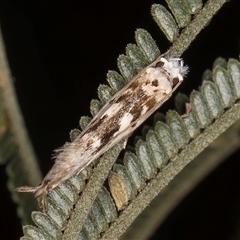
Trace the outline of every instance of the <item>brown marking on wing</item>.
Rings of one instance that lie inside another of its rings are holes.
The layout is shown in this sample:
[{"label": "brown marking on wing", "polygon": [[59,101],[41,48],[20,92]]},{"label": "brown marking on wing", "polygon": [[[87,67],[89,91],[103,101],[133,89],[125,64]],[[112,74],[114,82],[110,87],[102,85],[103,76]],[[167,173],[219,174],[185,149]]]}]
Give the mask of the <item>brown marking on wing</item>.
[{"label": "brown marking on wing", "polygon": [[89,128],[85,133],[86,134],[87,134],[96,130],[102,123],[107,116],[108,118],[108,115],[104,115],[101,119],[100,118],[98,122],[94,122],[96,123],[94,124],[90,127]]},{"label": "brown marking on wing", "polygon": [[156,99],[154,98],[152,98],[148,100],[145,104],[145,105],[148,109],[149,110],[153,108],[154,108],[154,107],[157,103]]},{"label": "brown marking on wing", "polygon": [[91,147],[92,143],[93,145],[93,140],[91,139],[89,139],[87,143],[87,148]]},{"label": "brown marking on wing", "polygon": [[179,79],[180,78],[176,77],[175,78],[174,77],[172,81],[173,85],[174,87],[177,83],[178,85]]},{"label": "brown marking on wing", "polygon": [[126,94],[124,94],[120,96],[116,101],[116,103],[118,103],[124,101],[125,97],[126,99]]},{"label": "brown marking on wing", "polygon": [[136,122],[132,124],[131,127],[134,128],[137,124],[137,122]]},{"label": "brown marking on wing", "polygon": [[151,83],[150,79],[146,79],[145,84],[146,85],[151,84]]},{"label": "brown marking on wing", "polygon": [[141,115],[143,108],[143,107],[145,104],[145,103],[149,97],[150,96],[148,96],[143,92],[145,91],[142,91],[139,97],[131,109],[130,112],[132,114],[133,118],[131,122],[132,123],[136,121]]},{"label": "brown marking on wing", "polygon": [[138,80],[134,81],[133,82],[129,84],[128,88],[133,91],[137,91],[135,90],[139,87],[140,83],[139,85],[140,77]]},{"label": "brown marking on wing", "polygon": [[164,62],[160,61],[156,63],[155,68],[160,67],[161,68],[164,64]]},{"label": "brown marking on wing", "polygon": [[152,86],[158,87],[159,83],[157,79],[156,79],[152,81]]},{"label": "brown marking on wing", "polygon": [[140,115],[141,117],[142,105],[138,104],[135,104],[130,111],[130,113],[133,117],[133,120],[132,118],[131,122],[135,122],[139,117]]},{"label": "brown marking on wing", "polygon": [[116,117],[112,118],[113,121],[107,125],[107,123],[104,130],[104,134],[103,132],[101,139],[101,143],[99,147],[93,152],[93,156],[96,152],[98,152],[108,144],[113,137],[113,136],[119,129],[120,127],[119,122],[120,121],[116,122]]},{"label": "brown marking on wing", "polygon": [[105,146],[113,136],[118,130],[119,130],[120,126],[118,122],[115,126],[112,124],[111,125],[113,126],[109,126],[109,128],[104,135],[101,140],[101,145],[104,145]]}]

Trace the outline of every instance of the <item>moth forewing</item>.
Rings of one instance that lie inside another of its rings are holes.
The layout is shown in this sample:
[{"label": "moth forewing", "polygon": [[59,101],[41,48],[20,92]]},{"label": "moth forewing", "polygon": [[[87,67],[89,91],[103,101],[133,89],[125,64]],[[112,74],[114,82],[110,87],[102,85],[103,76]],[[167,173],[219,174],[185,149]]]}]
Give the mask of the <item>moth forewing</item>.
[{"label": "moth forewing", "polygon": [[153,113],[157,109],[167,100],[181,83],[188,70],[187,66],[183,66],[183,61],[178,58],[169,58],[169,60],[161,57],[144,69],[138,74],[121,90],[112,97],[108,103],[104,106],[83,131],[73,142],[67,143],[62,147],[55,151],[55,163],[49,172],[38,187],[20,187],[16,191],[25,192],[35,192],[36,196],[42,195],[44,208],[47,206],[46,197],[48,193],[62,182],[80,171],[116,144],[125,139]]}]

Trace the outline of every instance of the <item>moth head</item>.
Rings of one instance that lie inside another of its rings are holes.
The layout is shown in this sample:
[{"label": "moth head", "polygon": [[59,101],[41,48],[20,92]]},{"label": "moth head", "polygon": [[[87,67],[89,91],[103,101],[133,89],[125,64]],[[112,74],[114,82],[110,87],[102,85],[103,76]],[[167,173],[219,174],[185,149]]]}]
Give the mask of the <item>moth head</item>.
[{"label": "moth head", "polygon": [[186,75],[188,72],[188,66],[184,66],[184,63],[182,59],[180,58],[173,58],[169,57],[169,59],[168,59],[161,57],[160,61],[157,64],[157,66],[161,67],[166,70],[173,80],[173,85],[176,85],[178,81],[183,81],[183,79]]}]

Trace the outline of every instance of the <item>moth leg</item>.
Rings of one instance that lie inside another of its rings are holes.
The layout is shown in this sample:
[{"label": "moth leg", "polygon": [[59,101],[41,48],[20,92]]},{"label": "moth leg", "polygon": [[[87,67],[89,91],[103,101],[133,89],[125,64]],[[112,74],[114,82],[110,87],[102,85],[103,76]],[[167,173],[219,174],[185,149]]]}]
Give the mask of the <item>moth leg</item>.
[{"label": "moth leg", "polygon": [[128,136],[124,138],[121,142],[122,142],[122,149],[125,149],[129,138],[131,135],[130,133]]},{"label": "moth leg", "polygon": [[41,204],[40,208],[41,208],[43,212],[47,212],[48,210],[48,204],[47,197],[47,193],[44,191],[41,197]]},{"label": "moth leg", "polygon": [[24,186],[16,188],[16,191],[19,192],[33,192],[35,193],[35,197],[39,197],[37,196],[42,195],[41,198],[41,202],[40,207],[45,213],[48,210],[47,199],[48,190],[42,187],[42,183],[41,185],[36,187],[32,187]]},{"label": "moth leg", "polygon": [[190,103],[185,103],[186,111],[183,115],[180,116],[183,118],[184,118],[188,117],[191,111],[192,111],[192,107]]}]

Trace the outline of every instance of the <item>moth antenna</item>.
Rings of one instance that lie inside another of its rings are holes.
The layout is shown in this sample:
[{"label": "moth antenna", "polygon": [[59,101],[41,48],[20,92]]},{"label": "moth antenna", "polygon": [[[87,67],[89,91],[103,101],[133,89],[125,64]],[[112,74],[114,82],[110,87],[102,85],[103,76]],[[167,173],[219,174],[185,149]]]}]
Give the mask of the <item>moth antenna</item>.
[{"label": "moth antenna", "polygon": [[24,186],[22,186],[15,189],[17,190],[15,191],[20,192],[33,192],[33,193],[37,191],[38,190],[40,186],[36,187]]},{"label": "moth antenna", "polygon": [[47,195],[49,191],[48,188],[48,184],[45,183],[47,182],[43,182],[42,184],[36,187],[24,186],[16,188],[16,191],[19,192],[31,192],[35,193],[35,197],[42,195],[41,198],[41,207],[40,207],[45,213],[48,209],[47,200]]}]

